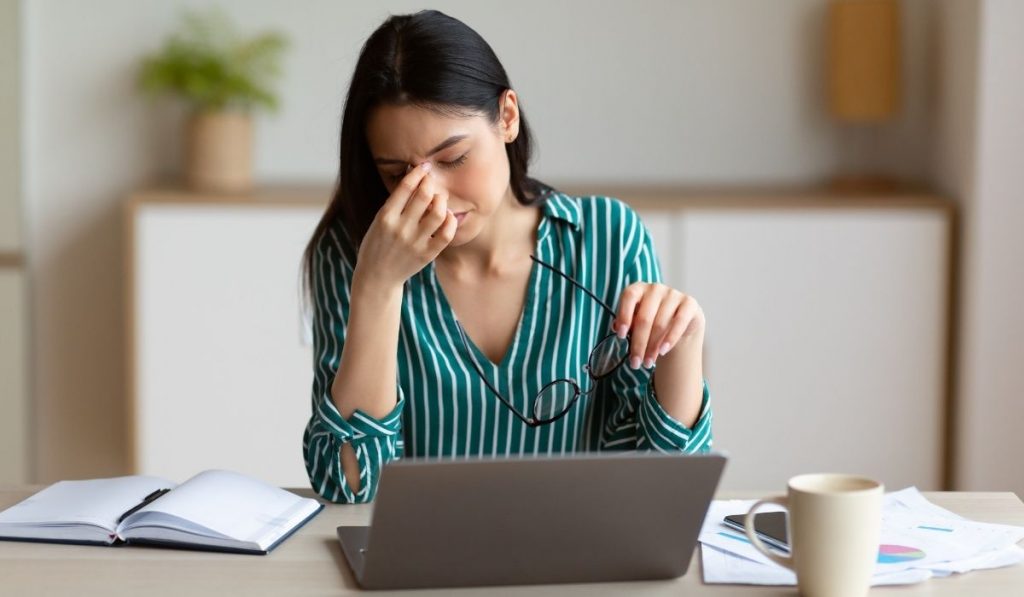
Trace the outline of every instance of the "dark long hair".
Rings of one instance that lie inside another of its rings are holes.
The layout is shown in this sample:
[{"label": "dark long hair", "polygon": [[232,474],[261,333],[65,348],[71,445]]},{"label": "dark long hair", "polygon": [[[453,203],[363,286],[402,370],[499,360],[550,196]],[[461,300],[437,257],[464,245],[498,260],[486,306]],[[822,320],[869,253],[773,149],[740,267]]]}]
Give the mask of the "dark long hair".
[{"label": "dark long hair", "polygon": [[[414,105],[444,115],[466,116],[483,115],[496,126],[500,117],[500,98],[511,86],[506,72],[492,49],[480,35],[461,21],[434,10],[426,10],[408,15],[392,15],[370,35],[361,50],[351,81],[343,111],[340,141],[339,173],[333,196],[302,256],[306,291],[312,288],[312,255],[325,231],[340,220],[350,239],[358,246],[378,211],[389,196],[371,155],[366,134],[366,125],[372,110],[382,105]],[[510,165],[510,187],[517,200],[524,205],[540,204],[552,188],[527,176],[532,141],[525,115],[520,107],[518,136],[505,146]]]}]

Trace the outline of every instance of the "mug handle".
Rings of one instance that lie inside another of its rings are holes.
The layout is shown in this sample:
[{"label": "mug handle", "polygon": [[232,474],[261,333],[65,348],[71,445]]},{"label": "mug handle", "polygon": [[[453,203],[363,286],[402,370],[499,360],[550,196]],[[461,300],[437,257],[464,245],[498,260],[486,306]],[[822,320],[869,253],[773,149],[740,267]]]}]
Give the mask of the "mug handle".
[{"label": "mug handle", "polygon": [[[781,566],[791,570],[795,570],[791,555],[787,556],[781,556],[768,550],[768,549],[757,535],[754,529],[754,523],[755,513],[762,505],[771,504],[780,505],[788,510],[788,505],[786,497],[782,496],[763,499],[756,502],[750,509],[744,519],[744,526],[747,537],[755,548],[764,555]],[[792,555],[792,538],[790,537],[791,553]]]}]

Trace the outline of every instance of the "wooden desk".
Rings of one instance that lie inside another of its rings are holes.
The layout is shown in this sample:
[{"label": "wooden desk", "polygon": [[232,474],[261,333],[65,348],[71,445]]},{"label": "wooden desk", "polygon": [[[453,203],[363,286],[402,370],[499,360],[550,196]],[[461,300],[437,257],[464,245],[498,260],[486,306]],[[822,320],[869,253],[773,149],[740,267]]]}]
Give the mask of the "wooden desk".
[{"label": "wooden desk", "polygon": [[[252,596],[351,594],[358,591],[335,537],[335,526],[367,523],[372,505],[330,505],[317,517],[268,556],[251,556],[136,547],[109,548],[88,546],[0,542],[0,595],[87,595],[149,597],[188,595],[192,596],[234,594]],[[754,587],[704,584],[697,553],[687,574],[675,580],[604,584],[555,585],[426,591],[415,594],[446,594],[597,595],[626,594],[679,596],[796,595],[795,587]],[[931,580],[908,587],[875,588],[870,595],[983,595],[987,597],[1024,594],[1024,564],[1012,567]],[[1024,504],[1012,493],[958,493],[925,493],[935,503],[974,520],[1024,525]],[[6,508],[42,487],[0,487],[0,509]],[[723,492],[719,498],[755,498],[765,492]],[[310,490],[298,490],[303,495],[313,496]]]}]

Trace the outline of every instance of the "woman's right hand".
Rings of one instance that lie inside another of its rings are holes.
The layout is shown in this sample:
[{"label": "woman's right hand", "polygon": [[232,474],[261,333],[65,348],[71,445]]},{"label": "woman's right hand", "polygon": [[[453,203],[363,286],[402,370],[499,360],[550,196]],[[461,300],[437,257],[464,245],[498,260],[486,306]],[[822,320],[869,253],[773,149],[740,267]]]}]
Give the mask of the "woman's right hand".
[{"label": "woman's right hand", "polygon": [[408,172],[394,189],[371,223],[359,248],[354,277],[388,288],[401,287],[404,282],[436,258],[439,253],[450,244],[457,230],[458,222],[447,206],[448,194],[429,173],[430,162],[424,162]]}]

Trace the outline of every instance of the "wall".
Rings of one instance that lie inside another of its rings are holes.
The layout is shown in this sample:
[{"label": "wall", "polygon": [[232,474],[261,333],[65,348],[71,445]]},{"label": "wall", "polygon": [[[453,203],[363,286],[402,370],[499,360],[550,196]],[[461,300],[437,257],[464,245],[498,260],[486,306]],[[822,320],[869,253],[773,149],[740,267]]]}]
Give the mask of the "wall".
[{"label": "wall", "polygon": [[[491,42],[519,92],[540,146],[534,173],[552,182],[684,184],[801,184],[826,178],[844,158],[836,150],[840,133],[825,117],[820,94],[825,0],[786,0],[599,2],[530,0],[504,10],[496,3],[441,1],[433,6],[465,21]],[[116,474],[124,471],[124,370],[121,203],[131,190],[178,170],[179,112],[166,102],[146,103],[133,91],[133,75],[141,55],[156,48],[173,26],[180,7],[207,3],[106,0],[84,3],[38,0],[25,3],[25,183],[32,290],[38,480]],[[347,83],[362,41],[387,15],[421,8],[417,2],[289,2],[233,0],[221,3],[245,30],[279,27],[294,40],[282,86],[283,112],[259,120],[255,151],[258,176],[263,181],[334,179],[340,111]],[[919,157],[930,144],[923,102],[913,99],[894,127],[880,138],[894,172],[918,178],[928,165]],[[925,59],[920,15],[927,13],[925,0],[908,1],[908,71],[917,72]],[[921,99],[920,80],[911,77],[908,97]]]},{"label": "wall", "polygon": [[18,0],[0,0],[0,89],[5,90],[0,95],[0,483],[26,482],[30,473],[31,457],[29,446],[31,423],[26,385],[28,376],[26,349],[27,334],[26,281],[23,265],[21,146],[20,116],[21,112],[21,8]]},{"label": "wall", "polygon": [[1024,415],[1024,370],[1021,366],[1021,351],[1024,346],[1024,312],[1020,307],[1020,297],[1024,295],[1024,238],[1018,228],[1024,220],[1024,201],[1020,200],[1024,182],[1019,156],[1024,144],[1024,78],[1024,39],[1019,36],[1019,24],[1024,22],[1024,5],[1016,0],[943,1],[938,25],[943,35],[945,64],[951,74],[941,89],[947,100],[938,110],[940,138],[935,163],[935,178],[950,194],[961,198],[963,208],[961,310],[959,353],[956,473],[958,489],[1010,490],[1024,496],[1024,471],[1018,459],[1024,451],[1024,439],[1018,430]]},{"label": "wall", "polygon": [[0,252],[17,252],[22,248],[21,217],[21,132],[19,124],[20,108],[21,70],[20,7],[17,0],[1,0],[0,5],[0,89],[10,90],[0,94]]},{"label": "wall", "polygon": [[21,206],[21,169],[22,165],[20,116],[21,112],[21,39],[20,32],[21,10],[18,0],[0,0],[0,88],[6,91],[0,95],[0,253],[8,254],[19,253],[23,245]]}]

